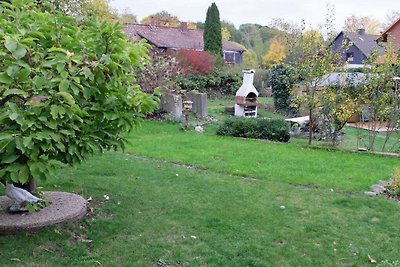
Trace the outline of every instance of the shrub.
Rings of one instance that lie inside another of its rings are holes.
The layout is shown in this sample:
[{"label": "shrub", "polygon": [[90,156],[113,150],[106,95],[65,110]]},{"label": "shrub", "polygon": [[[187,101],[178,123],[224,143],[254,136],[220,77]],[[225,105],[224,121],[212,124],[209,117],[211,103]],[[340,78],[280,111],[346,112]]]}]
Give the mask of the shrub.
[{"label": "shrub", "polygon": [[217,135],[222,135],[240,137],[246,138],[263,139],[282,142],[288,142],[290,138],[288,124],[282,119],[259,119],[251,118],[235,117],[227,120],[221,125],[217,131]]},{"label": "shrub", "polygon": [[269,87],[269,83],[271,72],[272,71],[265,69],[255,69],[254,81],[254,85],[259,92],[261,92],[262,89],[267,89],[268,85]]},{"label": "shrub", "polygon": [[174,90],[180,88],[173,82],[173,78],[180,74],[182,72],[181,67],[177,61],[174,57],[163,52],[159,52],[155,50],[150,52],[151,61],[145,63],[143,68],[137,68],[137,81],[140,86],[142,91],[148,93],[152,93],[157,88],[162,89],[160,90],[167,89]]},{"label": "shrub", "polygon": [[235,93],[240,87],[242,83],[241,77],[236,73],[220,71],[215,71],[211,74],[205,75],[196,75],[194,74],[185,76],[181,76],[177,77],[175,81],[178,86],[183,89],[189,91],[196,90],[200,92],[211,94],[227,95],[231,95]]},{"label": "shrub", "polygon": [[214,69],[214,60],[213,56],[208,53],[204,51],[188,50],[180,50],[177,54],[177,59],[184,75],[191,74],[201,74],[199,75],[207,74],[211,74]]},{"label": "shrub", "polygon": [[289,65],[284,64],[280,64],[275,66],[272,70],[270,79],[270,83],[272,88],[273,97],[275,108],[278,112],[293,115],[297,112],[295,109],[291,107],[291,94],[292,86],[295,81],[295,72],[294,68]]},{"label": "shrub", "polygon": [[396,196],[400,196],[400,168],[396,168],[393,175],[392,179],[387,187],[387,189],[390,195]]},{"label": "shrub", "polygon": [[132,44],[121,31],[122,26],[117,24],[113,25],[90,18],[75,18],[67,16],[57,11],[46,1],[15,0],[10,4],[0,1],[0,99],[0,183],[10,182],[26,183],[35,178],[47,178],[53,167],[63,164],[79,163],[98,150],[115,149],[124,145],[126,132],[135,127],[141,120],[143,114],[154,109],[156,105],[153,97],[141,92],[135,82],[134,66],[140,67],[147,54],[147,47],[142,43]]}]

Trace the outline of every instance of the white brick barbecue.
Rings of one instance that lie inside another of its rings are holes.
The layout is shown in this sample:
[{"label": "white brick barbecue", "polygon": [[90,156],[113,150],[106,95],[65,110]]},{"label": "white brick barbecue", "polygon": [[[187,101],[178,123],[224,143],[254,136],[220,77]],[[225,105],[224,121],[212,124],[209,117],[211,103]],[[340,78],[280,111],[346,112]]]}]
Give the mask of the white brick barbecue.
[{"label": "white brick barbecue", "polygon": [[257,117],[257,113],[258,97],[259,94],[253,84],[254,77],[255,71],[253,70],[243,70],[243,83],[239,89],[236,93],[235,102],[235,113],[234,111],[235,116],[250,117]]}]

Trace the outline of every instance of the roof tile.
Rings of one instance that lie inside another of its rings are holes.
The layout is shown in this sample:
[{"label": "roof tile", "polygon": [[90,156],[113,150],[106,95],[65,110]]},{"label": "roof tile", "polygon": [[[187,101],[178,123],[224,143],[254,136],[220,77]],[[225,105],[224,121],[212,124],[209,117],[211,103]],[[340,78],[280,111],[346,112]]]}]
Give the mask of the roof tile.
[{"label": "roof tile", "polygon": [[[199,29],[186,29],[178,27],[165,27],[149,25],[139,24],[126,24],[123,30],[128,37],[132,39],[136,39],[138,37],[147,39],[150,43],[160,48],[183,49],[203,50],[204,45],[203,38],[203,30]],[[244,51],[244,49],[232,42],[227,41],[223,41],[223,51],[236,51],[240,52]]]}]

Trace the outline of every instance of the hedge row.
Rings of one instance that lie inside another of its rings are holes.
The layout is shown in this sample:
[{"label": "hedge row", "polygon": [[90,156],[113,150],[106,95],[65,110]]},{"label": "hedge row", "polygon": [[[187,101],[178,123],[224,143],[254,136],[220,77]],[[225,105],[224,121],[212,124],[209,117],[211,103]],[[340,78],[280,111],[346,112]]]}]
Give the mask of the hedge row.
[{"label": "hedge row", "polygon": [[287,123],[282,119],[259,119],[251,118],[235,117],[227,120],[220,126],[217,132],[218,135],[222,135],[240,137],[246,138],[263,139],[282,142],[288,142],[290,138],[289,131],[289,127]]}]

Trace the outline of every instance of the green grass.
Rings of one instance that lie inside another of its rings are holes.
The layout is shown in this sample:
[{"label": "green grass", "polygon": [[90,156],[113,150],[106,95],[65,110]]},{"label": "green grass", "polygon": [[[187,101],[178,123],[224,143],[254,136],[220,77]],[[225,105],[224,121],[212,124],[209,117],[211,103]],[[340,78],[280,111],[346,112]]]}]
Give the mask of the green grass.
[{"label": "green grass", "polygon": [[[0,238],[0,266],[158,266],[223,266],[370,266],[368,254],[380,263],[386,260],[392,262],[400,259],[400,237],[398,233],[400,204],[382,197],[367,198],[363,192],[380,179],[389,179],[395,167],[399,165],[398,158],[369,154],[354,153],[255,140],[215,136],[216,125],[206,125],[204,134],[180,130],[179,124],[147,121],[142,127],[133,132],[125,152],[110,152],[97,155],[78,167],[60,169],[54,178],[40,184],[45,190],[75,192],[87,198],[92,197],[92,212],[79,222],[45,228],[36,234],[19,234]],[[0,188],[0,195],[4,195],[4,188]],[[107,195],[111,198],[107,202],[103,195]]]},{"label": "green grass", "polygon": [[[229,97],[222,99],[216,100],[212,100],[208,101],[208,111],[209,115],[214,117],[220,120],[224,120],[225,119],[229,116],[225,111],[225,107],[233,107],[235,102],[235,98],[232,96],[233,97]],[[277,118],[283,118],[285,117],[281,115],[276,113],[271,112],[262,107],[258,107],[258,116],[260,117]],[[268,105],[273,106],[273,103],[272,98],[260,97],[259,96],[258,101],[258,102],[263,105]]]},{"label": "green grass", "polygon": [[[47,190],[67,190],[93,198],[94,213],[80,222],[47,228],[36,234],[20,234],[0,238],[1,255],[0,266],[156,266],[158,262],[164,262],[170,266],[369,266],[368,254],[380,262],[384,260],[394,261],[399,258],[398,215],[400,211],[399,205],[382,197],[372,198],[365,197],[362,193],[333,191],[323,188],[295,185],[282,181],[239,175],[226,171],[218,172],[177,164],[162,160],[141,158],[134,155],[115,152],[98,155],[79,167],[62,169],[55,178],[44,185]],[[104,194],[110,195],[110,201],[104,201]],[[286,209],[280,209],[280,205],[285,205]],[[355,159],[360,155],[352,155]]]},{"label": "green grass", "polygon": [[[365,130],[352,127],[344,127],[343,131],[344,133],[342,140],[337,148],[344,150],[356,150],[359,148],[364,148],[368,147],[369,137],[372,132]],[[224,106],[233,106],[234,100],[233,96],[228,98],[217,100],[213,100],[209,101],[209,114],[221,121],[226,120],[229,116],[225,111]],[[386,145],[385,152],[396,153],[400,153],[400,136],[394,132]],[[258,108],[258,117],[265,118],[286,118],[285,116],[280,114],[271,112],[267,110],[262,106]],[[386,133],[381,132],[376,135],[374,150],[377,152],[381,152],[386,137]],[[291,138],[290,143],[298,145],[307,146],[308,142],[308,136],[296,136]],[[331,147],[331,143],[314,139],[312,146],[315,147]],[[273,98],[259,97],[259,102],[264,105],[268,105],[273,107]]]},{"label": "green grass", "polygon": [[215,127],[205,128],[205,134],[201,135],[194,132],[181,132],[176,124],[148,122],[146,126],[136,131],[130,140],[131,144],[127,146],[127,151],[140,155],[180,163],[191,164],[201,168],[223,173],[232,173],[245,176],[251,176],[270,181],[283,181],[295,184],[308,184],[319,187],[330,188],[352,191],[359,191],[368,189],[372,184],[380,179],[387,179],[391,176],[394,166],[398,165],[398,158],[380,156],[369,154],[360,154],[334,150],[330,151],[323,149],[303,147],[265,141],[240,139],[231,137],[215,136]]}]

